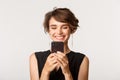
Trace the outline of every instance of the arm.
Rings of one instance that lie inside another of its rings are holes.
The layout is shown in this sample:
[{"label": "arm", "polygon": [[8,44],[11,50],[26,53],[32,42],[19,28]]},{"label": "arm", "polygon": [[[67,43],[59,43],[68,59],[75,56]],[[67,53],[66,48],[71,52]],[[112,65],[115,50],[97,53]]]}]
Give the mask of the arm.
[{"label": "arm", "polygon": [[62,53],[58,51],[57,54],[55,54],[57,58],[57,61],[60,66],[62,70],[62,72],[65,78],[65,80],[73,80],[73,78],[69,68],[69,64],[68,59],[66,55],[67,54]]},{"label": "arm", "polygon": [[44,66],[41,74],[40,79],[39,78],[38,71],[38,67],[37,60],[34,53],[30,56],[30,76],[31,80],[49,80],[49,78],[50,72],[54,70],[57,64],[56,57],[55,59],[54,54],[50,54],[48,57]]},{"label": "arm", "polygon": [[49,76],[50,72],[49,74],[44,68],[41,74],[40,80],[49,80]]},{"label": "arm", "polygon": [[34,52],[30,57],[29,61],[30,67],[30,80],[39,80],[38,69],[37,62]]},{"label": "arm", "polygon": [[46,61],[41,74],[40,80],[49,80],[50,72],[54,70],[58,64],[57,65],[57,61],[54,55],[54,53],[53,53],[49,55]]},{"label": "arm", "polygon": [[73,78],[71,72],[67,72],[69,73],[64,74],[65,78],[65,80],[73,80]]},{"label": "arm", "polygon": [[79,69],[78,80],[88,80],[89,67],[89,61],[87,57],[85,56],[83,60]]}]

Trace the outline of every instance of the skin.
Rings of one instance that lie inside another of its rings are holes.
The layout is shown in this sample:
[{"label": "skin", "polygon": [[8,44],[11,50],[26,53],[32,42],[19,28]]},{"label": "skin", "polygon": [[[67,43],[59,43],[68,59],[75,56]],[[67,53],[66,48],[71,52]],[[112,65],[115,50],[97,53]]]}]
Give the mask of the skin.
[{"label": "skin", "polygon": [[[40,78],[39,77],[38,72],[37,61],[35,57],[35,56],[34,52],[30,57],[30,72],[31,80],[49,80],[49,78],[50,72],[54,70],[54,69],[58,70],[61,66],[62,72],[64,74],[65,78],[65,80],[73,80],[73,78],[69,69],[69,64],[66,54],[70,52],[70,50],[68,46],[68,40],[70,36],[71,33],[70,28],[68,23],[64,23],[56,21],[53,17],[52,17],[49,22],[49,31],[48,31],[50,38],[54,41],[60,41],[64,42],[64,53],[58,51],[57,54],[55,53],[50,54],[47,59],[42,71]],[[85,55],[85,57],[82,62],[80,67],[78,76],[78,80],[88,80],[89,63],[89,61],[87,57]]]}]

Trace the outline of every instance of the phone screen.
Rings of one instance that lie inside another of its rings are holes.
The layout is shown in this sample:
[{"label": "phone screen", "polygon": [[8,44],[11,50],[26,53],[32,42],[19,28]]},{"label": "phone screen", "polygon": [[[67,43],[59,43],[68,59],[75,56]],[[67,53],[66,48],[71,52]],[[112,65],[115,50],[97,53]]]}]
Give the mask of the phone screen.
[{"label": "phone screen", "polygon": [[51,44],[51,49],[52,53],[57,52],[57,51],[64,52],[64,43],[62,42],[57,42],[53,41]]}]

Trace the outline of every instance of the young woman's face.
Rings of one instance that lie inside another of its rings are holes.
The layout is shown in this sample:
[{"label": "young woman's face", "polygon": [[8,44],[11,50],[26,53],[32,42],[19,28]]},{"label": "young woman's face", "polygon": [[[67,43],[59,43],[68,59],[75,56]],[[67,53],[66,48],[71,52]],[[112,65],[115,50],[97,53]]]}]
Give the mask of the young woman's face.
[{"label": "young woman's face", "polygon": [[53,41],[58,41],[67,42],[70,36],[70,28],[68,23],[65,23],[57,21],[52,17],[49,22],[49,32],[48,32],[50,36]]}]

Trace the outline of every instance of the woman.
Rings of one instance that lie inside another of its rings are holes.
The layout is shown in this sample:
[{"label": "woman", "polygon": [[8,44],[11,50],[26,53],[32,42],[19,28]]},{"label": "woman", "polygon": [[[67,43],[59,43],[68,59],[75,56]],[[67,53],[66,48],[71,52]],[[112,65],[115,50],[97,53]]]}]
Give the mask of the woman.
[{"label": "woman", "polygon": [[89,62],[88,58],[84,54],[77,52],[71,51],[68,45],[68,41],[71,34],[73,34],[76,30],[78,26],[78,20],[71,11],[67,8],[57,8],[52,11],[49,12],[45,15],[44,26],[45,31],[48,32],[48,33],[50,37],[53,41],[62,42],[64,42],[64,52],[57,51],[56,53],[52,53],[51,50],[44,51],[38,52],[33,53],[30,57],[30,74],[31,80],[88,80]]}]

